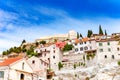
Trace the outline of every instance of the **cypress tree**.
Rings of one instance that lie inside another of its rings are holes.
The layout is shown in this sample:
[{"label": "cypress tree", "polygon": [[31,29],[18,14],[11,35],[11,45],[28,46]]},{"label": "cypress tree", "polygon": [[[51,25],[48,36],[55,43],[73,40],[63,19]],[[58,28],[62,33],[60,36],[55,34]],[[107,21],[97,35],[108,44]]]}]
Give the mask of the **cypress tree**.
[{"label": "cypress tree", "polygon": [[88,30],[88,32],[87,37],[90,38],[93,33],[92,30]]},{"label": "cypress tree", "polygon": [[77,33],[77,38],[78,40],[80,36],[78,32]]},{"label": "cypress tree", "polygon": [[102,34],[103,36],[103,31],[101,25],[99,25],[99,34]]},{"label": "cypress tree", "polygon": [[80,37],[83,38],[82,34],[80,32]]},{"label": "cypress tree", "polygon": [[106,29],[105,31],[105,35],[107,35]]}]

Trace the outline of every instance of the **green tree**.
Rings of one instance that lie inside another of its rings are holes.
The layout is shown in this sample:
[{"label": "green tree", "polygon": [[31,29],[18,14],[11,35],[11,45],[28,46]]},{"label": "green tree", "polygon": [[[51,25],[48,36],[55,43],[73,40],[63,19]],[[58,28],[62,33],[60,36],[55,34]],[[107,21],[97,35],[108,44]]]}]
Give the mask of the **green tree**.
[{"label": "green tree", "polygon": [[77,38],[78,40],[80,36],[78,32],[77,33]]},{"label": "green tree", "polygon": [[76,64],[73,65],[74,67],[75,70],[77,65]]},{"label": "green tree", "polygon": [[40,43],[36,42],[35,45],[38,46],[39,44]]},{"label": "green tree", "polygon": [[46,41],[40,41],[40,44],[44,44],[42,45],[46,44]]},{"label": "green tree", "polygon": [[26,43],[26,42],[25,38],[22,42],[22,44],[25,43]]},{"label": "green tree", "polygon": [[63,65],[60,61],[58,64],[58,69],[60,70],[63,66]]},{"label": "green tree", "polygon": [[118,65],[120,66],[120,61],[118,61]]},{"label": "green tree", "polygon": [[83,38],[82,34],[80,32],[80,37]]},{"label": "green tree", "polygon": [[105,35],[107,35],[106,29],[105,31]]},{"label": "green tree", "polygon": [[74,45],[68,44],[66,44],[63,49],[63,52],[72,50],[73,46]]},{"label": "green tree", "polygon": [[87,37],[90,38],[93,33],[92,30],[88,30]]},{"label": "green tree", "polygon": [[103,36],[103,31],[101,25],[99,25],[99,34],[102,34]]},{"label": "green tree", "polygon": [[3,51],[2,54],[3,55],[8,55],[7,51]]}]

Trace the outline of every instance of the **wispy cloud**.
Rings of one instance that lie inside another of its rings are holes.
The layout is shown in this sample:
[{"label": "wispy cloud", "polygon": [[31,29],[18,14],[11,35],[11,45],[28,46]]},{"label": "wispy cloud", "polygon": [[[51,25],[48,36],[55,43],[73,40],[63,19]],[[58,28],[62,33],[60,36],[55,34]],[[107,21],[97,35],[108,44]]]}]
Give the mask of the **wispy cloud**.
[{"label": "wispy cloud", "polygon": [[[30,9],[28,7],[25,9],[21,9],[25,7],[18,6],[20,7],[16,8],[13,5],[12,7],[15,11],[16,12],[7,11],[0,9],[0,46],[0,52],[9,48],[13,46],[18,46],[20,45],[22,40],[24,39],[29,42],[34,41],[34,40],[39,38],[43,36],[58,34],[67,33],[68,31],[73,29],[80,33],[82,33],[85,37],[88,29],[94,30],[92,31],[95,33],[99,32],[98,31],[98,27],[100,23],[103,27],[103,29],[107,29],[107,31],[109,34],[113,32],[119,32],[120,28],[119,26],[120,24],[120,19],[116,19],[108,17],[104,17],[88,18],[75,18],[70,15],[69,14],[68,12],[61,9],[53,8],[52,7],[40,6],[36,5],[38,6],[30,7]],[[12,6],[10,5],[9,5],[7,6]],[[28,8],[29,10],[27,10]],[[26,10],[28,11],[25,11]]]}]

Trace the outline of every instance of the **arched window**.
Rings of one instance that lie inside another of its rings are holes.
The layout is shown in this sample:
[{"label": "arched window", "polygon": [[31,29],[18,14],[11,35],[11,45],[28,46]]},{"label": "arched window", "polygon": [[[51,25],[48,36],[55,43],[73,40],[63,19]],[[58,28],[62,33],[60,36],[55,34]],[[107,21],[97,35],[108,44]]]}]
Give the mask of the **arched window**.
[{"label": "arched window", "polygon": [[80,47],[80,51],[83,51],[83,47]]},{"label": "arched window", "polygon": [[20,76],[20,80],[24,80],[24,74],[21,74]]},{"label": "arched window", "polygon": [[85,45],[84,50],[88,50],[88,47],[86,46]]}]

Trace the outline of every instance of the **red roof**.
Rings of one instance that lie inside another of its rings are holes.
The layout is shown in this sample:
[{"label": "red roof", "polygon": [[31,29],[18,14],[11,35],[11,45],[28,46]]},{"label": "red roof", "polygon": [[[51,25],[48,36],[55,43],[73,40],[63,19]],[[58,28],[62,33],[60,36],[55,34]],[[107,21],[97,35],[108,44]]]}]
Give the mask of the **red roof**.
[{"label": "red roof", "polygon": [[21,59],[22,58],[18,57],[16,58],[10,58],[3,60],[5,61],[0,62],[0,66],[7,66]]}]

